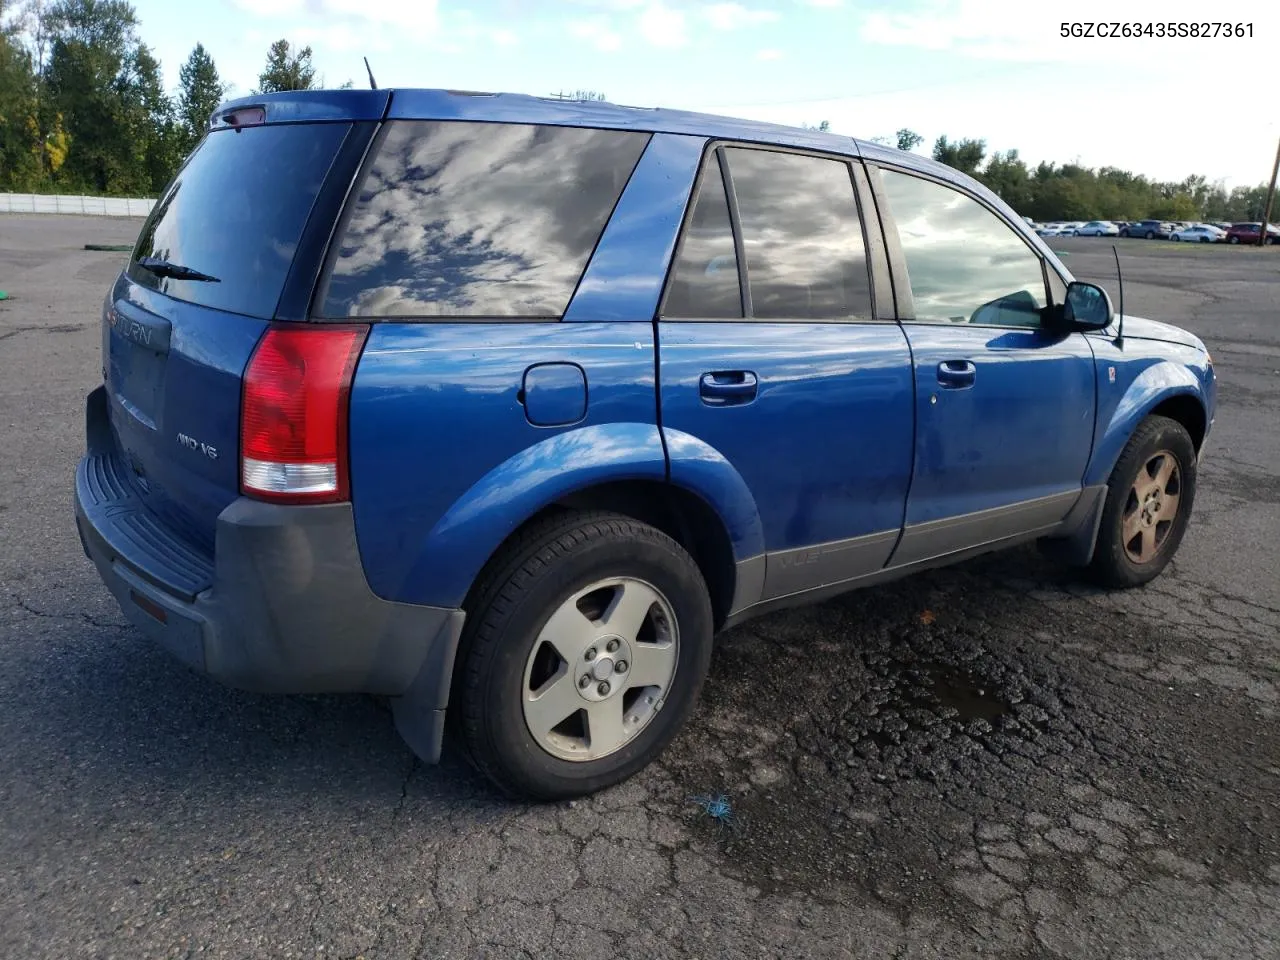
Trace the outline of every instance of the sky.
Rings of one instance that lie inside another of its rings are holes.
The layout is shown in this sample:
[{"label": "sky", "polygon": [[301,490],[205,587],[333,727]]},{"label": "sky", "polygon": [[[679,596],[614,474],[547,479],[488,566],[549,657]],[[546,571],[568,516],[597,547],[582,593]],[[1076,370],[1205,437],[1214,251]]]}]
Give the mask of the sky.
[{"label": "sky", "polygon": [[[134,0],[143,39],[160,58],[168,85],[177,86],[178,68],[196,42],[204,43],[236,95],[253,89],[270,43],[280,37],[313,48],[313,61],[326,86],[367,82],[361,57],[368,56],[380,87],[438,87],[537,94],[596,89],[614,103],[680,108],[797,125],[828,121],[832,131],[868,139],[908,127],[925,136],[924,153],[938,136],[984,138],[990,150],[1018,149],[1023,159],[1114,166],[1168,181],[1197,173],[1230,186],[1260,184],[1269,178],[1280,132],[1275,51],[1280,48],[1280,3],[1264,0],[1070,0],[653,0],[206,0],[186,5],[167,0]],[[1252,38],[1063,38],[1063,22],[1202,23],[1208,14],[1252,26]]]}]

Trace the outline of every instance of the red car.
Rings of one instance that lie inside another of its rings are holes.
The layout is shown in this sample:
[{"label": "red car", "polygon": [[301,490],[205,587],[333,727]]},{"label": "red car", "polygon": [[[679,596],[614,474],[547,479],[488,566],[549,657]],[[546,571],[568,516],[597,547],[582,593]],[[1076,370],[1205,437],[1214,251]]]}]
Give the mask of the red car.
[{"label": "red car", "polygon": [[[1246,243],[1258,245],[1261,223],[1255,222],[1253,223],[1235,223],[1227,230],[1226,239],[1228,243],[1235,244]],[[1268,245],[1280,242],[1280,230],[1269,224],[1267,230],[1267,237],[1266,241]]]}]

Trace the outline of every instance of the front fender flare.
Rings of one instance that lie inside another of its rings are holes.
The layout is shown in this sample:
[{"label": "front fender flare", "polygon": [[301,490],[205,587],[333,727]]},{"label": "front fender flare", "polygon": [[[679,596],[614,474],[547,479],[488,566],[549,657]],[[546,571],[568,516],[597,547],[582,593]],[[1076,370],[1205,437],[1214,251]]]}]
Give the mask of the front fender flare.
[{"label": "front fender flare", "polygon": [[1084,479],[1085,486],[1107,483],[1113,469],[1130,437],[1139,424],[1160,403],[1173,397],[1183,395],[1193,396],[1202,406],[1206,406],[1202,385],[1191,370],[1180,364],[1168,361],[1161,361],[1148,367],[1133,380],[1116,406],[1095,444],[1095,448]]}]

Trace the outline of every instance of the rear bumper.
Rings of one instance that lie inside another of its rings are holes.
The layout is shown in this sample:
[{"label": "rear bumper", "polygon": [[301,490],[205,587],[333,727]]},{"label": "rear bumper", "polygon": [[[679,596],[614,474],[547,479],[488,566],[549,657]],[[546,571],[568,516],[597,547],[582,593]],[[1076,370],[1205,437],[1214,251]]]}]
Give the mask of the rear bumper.
[{"label": "rear bumper", "polygon": [[436,758],[456,649],[464,618],[462,610],[389,602],[372,594],[359,559],[352,505],[284,506],[238,498],[218,516],[213,557],[203,554],[159,523],[128,478],[128,469],[116,452],[106,420],[106,397],[102,387],[89,395],[86,407],[87,453],[76,469],[75,515],[84,550],[132,623],[186,664],[234,687],[272,693],[361,692],[396,696],[397,721],[417,752],[426,759]]}]

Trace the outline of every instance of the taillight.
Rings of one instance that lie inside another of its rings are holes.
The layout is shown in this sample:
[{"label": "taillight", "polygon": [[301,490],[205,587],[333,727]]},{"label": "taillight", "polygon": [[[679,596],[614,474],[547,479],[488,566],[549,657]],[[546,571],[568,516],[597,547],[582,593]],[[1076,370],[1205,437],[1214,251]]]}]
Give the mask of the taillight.
[{"label": "taillight", "polygon": [[349,497],[347,441],[348,400],[352,375],[369,330],[367,325],[278,324],[270,327],[255,349],[245,373],[241,417],[241,486],[247,496],[279,502],[314,503],[346,501]]}]

